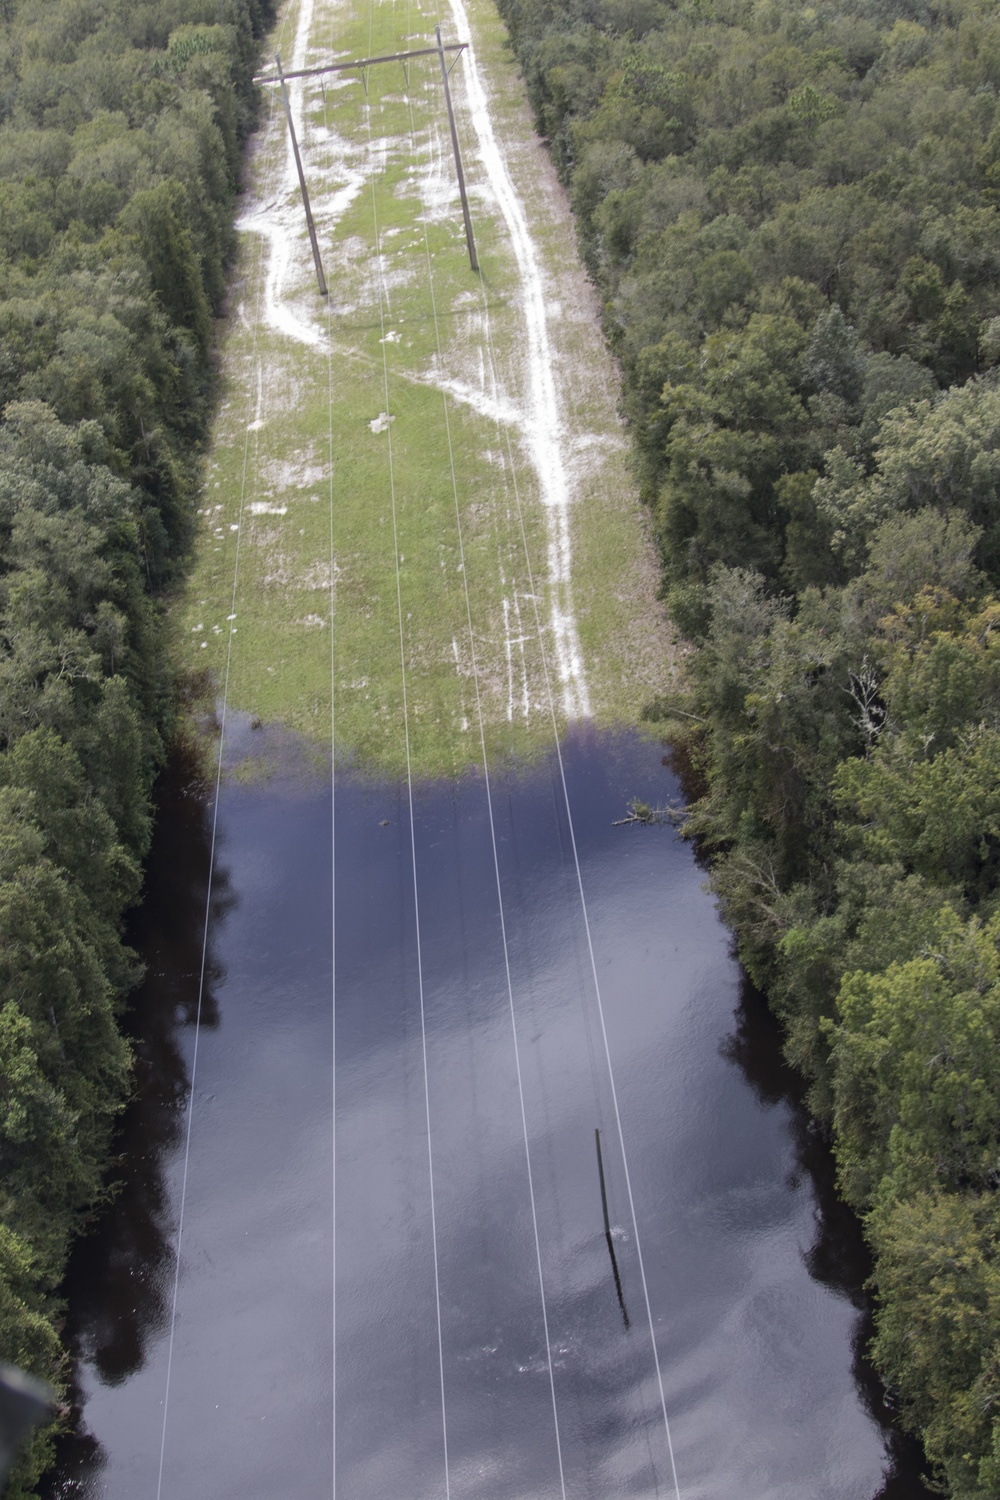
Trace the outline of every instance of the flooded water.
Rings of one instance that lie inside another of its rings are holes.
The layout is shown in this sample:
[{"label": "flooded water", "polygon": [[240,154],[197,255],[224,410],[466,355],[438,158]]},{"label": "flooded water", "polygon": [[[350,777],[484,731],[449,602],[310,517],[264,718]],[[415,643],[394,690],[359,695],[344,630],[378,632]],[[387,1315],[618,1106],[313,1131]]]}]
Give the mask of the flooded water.
[{"label": "flooded water", "polygon": [[[677,793],[656,743],[577,730],[563,752],[572,827],[555,758],[493,782],[495,848],[482,776],[416,791],[412,848],[406,788],[336,778],[287,772],[258,785],[223,785],[189,1146],[186,1113],[194,1049],[210,844],[210,809],[176,767],[164,786],[159,832],[138,937],[150,972],[134,1008],[141,1089],[123,1128],[120,1194],[75,1255],[69,1291],[83,1425],[66,1449],[54,1493],[121,1500],[261,1500],[579,1497],[675,1496],[749,1500],[907,1500],[922,1495],[915,1453],[892,1431],[860,1353],[868,1333],[859,1287],[867,1269],[853,1222],[836,1206],[826,1154],[810,1132],[763,1005],[746,991],[699,868],[670,825],[614,827],[631,797],[662,805]],[[600,1131],[610,1233],[606,1236],[594,1130]]]}]

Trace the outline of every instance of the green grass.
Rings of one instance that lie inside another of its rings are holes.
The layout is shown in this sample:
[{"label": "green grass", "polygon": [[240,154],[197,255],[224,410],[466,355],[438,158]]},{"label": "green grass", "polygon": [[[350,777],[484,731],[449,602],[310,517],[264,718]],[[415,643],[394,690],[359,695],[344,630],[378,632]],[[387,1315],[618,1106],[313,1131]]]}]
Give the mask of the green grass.
[{"label": "green grass", "polygon": [[[332,354],[300,344],[259,319],[266,259],[257,233],[242,234],[240,275],[223,349],[223,400],[214,431],[195,566],[177,615],[180,664],[224,679],[239,526],[239,558],[229,686],[229,704],[330,743],[332,642],[337,755],[371,771],[398,774],[405,759],[397,556],[411,761],[415,775],[450,773],[480,758],[476,696],[451,468],[454,461],[482,710],[491,759],[527,756],[552,741],[542,655],[530,609],[525,539],[538,594],[545,594],[547,535],[535,474],[513,435],[520,513],[497,424],[449,397],[430,382],[440,336],[442,369],[474,386],[479,379],[481,286],[469,267],[458,201],[427,219],[413,171],[426,170],[431,130],[437,133],[444,182],[454,181],[438,64],[434,57],[410,64],[411,113],[398,66],[370,70],[367,97],[359,82],[306,95],[305,153],[331,297],[328,311],[316,293],[300,213],[288,195],[302,241],[291,279],[292,298],[323,328],[329,315]],[[615,385],[591,317],[573,301],[553,327],[571,432],[592,437],[592,449],[580,459],[573,523],[575,602],[592,703],[599,721],[630,721],[663,680],[665,656],[653,595],[653,574],[614,409]],[[495,91],[494,123],[522,168],[514,176],[546,262],[567,285],[567,219],[538,163],[518,81],[493,7],[479,0],[473,9],[476,45]],[[517,397],[523,334],[515,262],[500,214],[483,208],[471,125],[460,115],[481,265],[501,379]],[[424,45],[433,35],[433,18],[385,2],[368,14],[323,21],[324,38],[347,57]],[[323,211],[339,170],[325,131],[347,142],[353,168],[366,167],[369,112],[372,137],[389,143],[384,168],[364,185],[334,224]],[[270,203],[285,148],[285,121],[276,113],[254,157],[254,195]],[[513,714],[504,631],[504,601],[521,607]],[[373,275],[376,211],[389,297],[383,327]],[[389,435],[368,425],[388,409],[391,418],[392,485]],[[287,67],[295,7],[285,16],[282,46]],[[461,61],[453,74],[461,112]],[[331,633],[331,549],[335,568]],[[398,547],[393,545],[393,489]]]}]

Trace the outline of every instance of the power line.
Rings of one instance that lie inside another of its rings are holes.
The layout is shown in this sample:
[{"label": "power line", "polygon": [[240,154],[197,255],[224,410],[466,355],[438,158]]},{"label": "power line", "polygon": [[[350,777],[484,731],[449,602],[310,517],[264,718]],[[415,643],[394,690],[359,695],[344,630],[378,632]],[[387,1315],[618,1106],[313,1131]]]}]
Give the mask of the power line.
[{"label": "power line", "polygon": [[[543,673],[556,753],[591,972],[598,1013],[635,1240],[637,1257],[656,1372],[659,1397],[675,1494],[681,1500],[671,1429],[666,1405],[662,1374],[627,1156],[620,1110],[609,1046],[603,1003],[562,751],[556,717],[551,679],[538,605],[510,434],[506,428],[506,440],[516,505],[542,661]],[[450,1],[458,25],[467,30],[470,37],[467,53],[470,86],[478,86],[478,66],[462,0]],[[493,378],[496,383],[496,362],[492,339],[487,287],[484,279],[481,284],[487,347]],[[503,212],[503,195],[499,195]],[[476,129],[480,128],[477,114]]]},{"label": "power line", "polygon": [[[327,297],[327,375],[329,418],[330,525],[329,530],[330,688],[330,756],[331,918],[330,958],[331,966],[331,1291],[332,1313],[331,1432],[331,1500],[336,1500],[337,1475],[337,1268],[336,1071],[336,787],[335,590],[336,570],[334,538],[335,504],[333,358],[333,332],[332,299]],[[324,88],[324,127],[329,128],[327,98]]]},{"label": "power line", "polygon": [[[445,1489],[446,1500],[450,1500],[450,1470],[448,1444],[439,1264],[429,1089],[425,1002],[422,957],[410,739],[408,713],[405,638],[402,607],[396,496],[393,460],[392,427],[390,422],[386,429],[400,653],[402,700],[416,945],[417,971],[424,1087],[436,1315]],[[374,171],[371,178],[372,209],[374,225],[384,390],[387,416],[390,411],[388,365],[385,340],[384,279]],[[366,110],[370,158],[372,153],[371,104],[369,99]],[[370,3],[369,21],[370,45],[373,26],[373,3]]]},{"label": "power line", "polygon": [[[178,1303],[182,1245],[190,1162],[200,1030],[205,988],[208,946],[218,830],[218,823],[227,718],[228,695],[235,625],[240,551],[250,449],[251,431],[257,432],[256,425],[248,421],[245,432],[225,669],[224,673],[210,843],[208,875],[195,1021],[178,1220],[174,1249],[174,1269],[156,1496],[161,1500],[162,1493]],[[250,368],[253,373],[257,362],[257,340],[263,285],[260,269],[261,253],[259,249],[257,260],[258,281],[256,314],[252,334]],[[273,98],[268,120],[268,132],[273,127]]]},{"label": "power line", "polygon": [[[441,392],[462,577],[484,777],[507,993],[509,1005],[534,1240],[561,1494],[566,1499],[566,1489],[551,1345],[536,1203],[509,955],[508,937],[499,867],[498,849],[474,634],[452,439],[447,395]],[[437,352],[440,361],[442,353],[431,257],[425,220],[423,236]],[[414,130],[411,96],[407,88],[406,94],[410,117],[412,142]]]}]

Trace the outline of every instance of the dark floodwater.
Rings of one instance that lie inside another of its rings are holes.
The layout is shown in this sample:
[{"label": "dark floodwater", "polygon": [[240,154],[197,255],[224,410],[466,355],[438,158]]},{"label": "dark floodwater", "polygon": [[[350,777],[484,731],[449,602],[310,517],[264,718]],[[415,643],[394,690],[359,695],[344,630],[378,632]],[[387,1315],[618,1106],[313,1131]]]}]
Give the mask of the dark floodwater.
[{"label": "dark floodwater", "polygon": [[[271,1500],[561,1497],[581,1499],[675,1494],[642,1278],[644,1269],[681,1496],[721,1500],[911,1500],[923,1494],[916,1455],[890,1428],[861,1354],[868,1332],[859,1287],[867,1270],[853,1223],[835,1204],[826,1156],[810,1133],[764,1007],[742,984],[701,872],[670,826],[614,828],[630,797],[661,804],[675,791],[656,744],[579,731],[566,746],[566,768],[644,1266],[640,1264],[558,768],[553,760],[493,784],[513,1027],[483,779],[420,789],[415,806],[420,967],[406,798],[403,789],[337,778],[335,904],[329,783],[288,771],[259,786],[224,786],[196,1079],[177,1303],[170,1357],[174,1264],[209,854],[209,809],[176,768],[166,782],[148,895],[137,933],[150,973],[135,1007],[141,1089],[123,1130],[120,1194],[75,1255],[69,1287],[83,1425],[65,1450],[55,1494],[128,1500]],[[601,1132],[612,1235],[629,1327],[618,1302],[602,1215],[594,1130]],[[438,1254],[436,1295],[427,1135],[429,1112]],[[428,1105],[419,1014],[423,977]]]}]

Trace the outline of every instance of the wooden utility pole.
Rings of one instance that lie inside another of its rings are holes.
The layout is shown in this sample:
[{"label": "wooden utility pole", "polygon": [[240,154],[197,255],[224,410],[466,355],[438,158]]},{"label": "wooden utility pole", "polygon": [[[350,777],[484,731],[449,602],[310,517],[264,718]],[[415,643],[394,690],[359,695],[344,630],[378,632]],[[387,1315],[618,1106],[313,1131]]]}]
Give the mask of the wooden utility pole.
[{"label": "wooden utility pole", "polygon": [[293,153],[301,191],[320,295],[325,298],[328,294],[311,208],[284,75],[282,69],[280,54],[276,54],[275,59],[282,96],[292,143]]},{"label": "wooden utility pole", "polygon": [[440,24],[435,29],[454,155],[471,270],[479,272],[479,266],[469,208],[456,124],[450,90],[449,73],[445,57],[445,51],[442,41]]},{"label": "wooden utility pole", "polygon": [[456,123],[450,90],[449,75],[445,54],[451,52],[461,53],[469,44],[464,42],[446,44],[442,43],[440,26],[436,26],[437,46],[360,59],[344,63],[332,64],[283,72],[280,57],[276,55],[277,75],[258,75],[253,82],[263,84],[280,83],[294,154],[321,296],[327,293],[302,165],[286,88],[286,79],[317,76],[355,70],[360,72],[367,93],[366,75],[368,67],[377,64],[399,61],[405,65],[410,59],[437,54],[440,62],[471,270],[478,273],[480,269],[472,226]]}]

